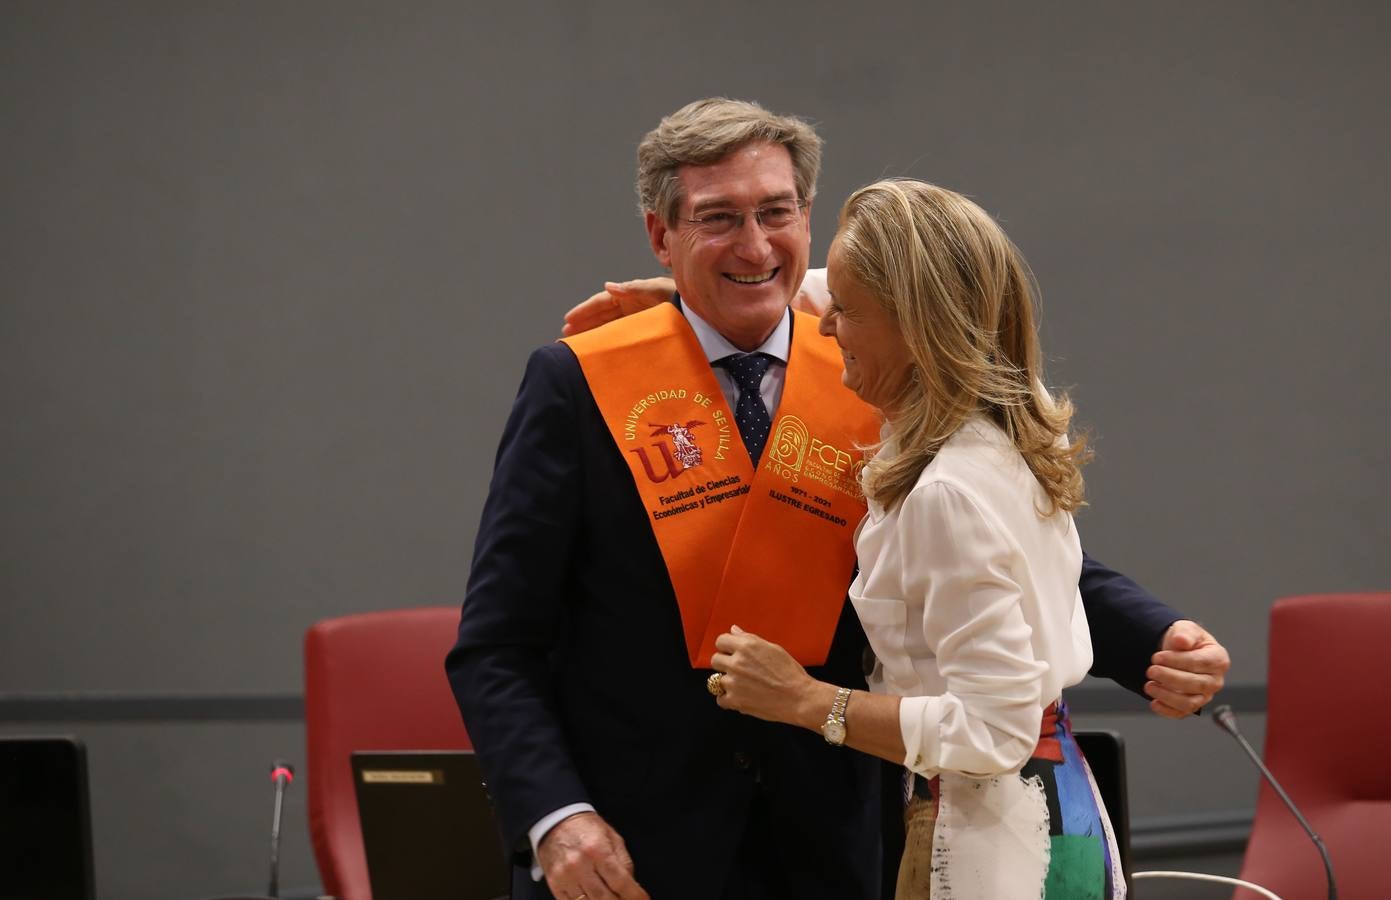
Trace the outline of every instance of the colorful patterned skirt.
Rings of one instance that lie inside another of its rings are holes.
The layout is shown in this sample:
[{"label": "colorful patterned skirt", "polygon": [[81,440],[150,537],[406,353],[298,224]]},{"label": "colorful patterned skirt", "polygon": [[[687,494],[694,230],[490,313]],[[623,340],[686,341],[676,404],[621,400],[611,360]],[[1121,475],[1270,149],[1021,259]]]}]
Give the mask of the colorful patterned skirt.
[{"label": "colorful patterned skirt", "polygon": [[895,894],[898,900],[1012,900],[1016,898],[1055,900],[1114,900],[1126,895],[1115,838],[1090,770],[1072,737],[1066,706],[1060,701],[1045,709],[1036,751],[1020,772],[981,779],[948,772],[930,779],[908,772],[905,781],[906,843]]}]

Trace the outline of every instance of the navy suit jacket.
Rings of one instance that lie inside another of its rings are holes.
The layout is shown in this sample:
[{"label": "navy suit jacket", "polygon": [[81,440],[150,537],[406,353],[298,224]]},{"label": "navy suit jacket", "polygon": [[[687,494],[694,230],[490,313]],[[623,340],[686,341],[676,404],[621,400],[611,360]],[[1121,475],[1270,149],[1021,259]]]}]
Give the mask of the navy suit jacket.
[{"label": "navy suit jacket", "polygon": [[[601,417],[572,350],[559,342],[534,351],[502,437],[478,535],[456,643],[445,666],[509,843],[516,851],[515,897],[550,897],[544,885],[530,882],[528,829],[541,817],[567,804],[588,801],[625,840],[640,882],[654,898],[719,898],[726,890],[756,791],[778,822],[764,848],[773,870],[808,879],[794,887],[798,896],[878,900],[880,875],[880,765],[869,756],[828,745],[812,731],[772,724],[719,709],[704,687],[707,673],[689,665],[676,599],[631,474]],[[1098,671],[1137,691],[1164,629],[1179,617],[1130,581],[1088,559],[1082,577],[1083,596],[1093,629]],[[814,677],[845,686],[864,687],[864,636],[847,602],[826,665],[812,670]]]}]

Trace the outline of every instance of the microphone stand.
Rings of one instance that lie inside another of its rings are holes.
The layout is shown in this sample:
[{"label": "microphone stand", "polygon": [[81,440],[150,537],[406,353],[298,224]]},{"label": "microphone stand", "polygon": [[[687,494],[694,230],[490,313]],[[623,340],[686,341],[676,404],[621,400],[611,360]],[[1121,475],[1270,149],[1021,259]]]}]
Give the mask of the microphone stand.
[{"label": "microphone stand", "polygon": [[1214,709],[1213,720],[1216,725],[1229,734],[1238,742],[1257,767],[1267,781],[1311,839],[1321,856],[1325,868],[1328,885],[1328,900],[1336,900],[1337,892],[1331,859],[1322,840],[1310,825],[1246,739],[1237,729],[1234,715],[1229,705],[1224,704]]},{"label": "microphone stand", "polygon": [[278,888],[279,872],[279,847],[284,794],[287,787],[294,779],[294,771],[290,763],[283,760],[276,760],[271,767],[271,779],[274,785],[274,799],[273,818],[270,839],[270,869],[268,893],[264,896],[260,895],[249,895],[219,896],[210,898],[206,900],[279,900]]},{"label": "microphone stand", "polygon": [[286,788],[293,780],[294,774],[292,766],[283,760],[277,760],[272,764],[271,777],[275,786],[273,816],[270,844],[270,869],[268,895],[271,898],[278,898],[279,854],[280,835],[284,793]]}]

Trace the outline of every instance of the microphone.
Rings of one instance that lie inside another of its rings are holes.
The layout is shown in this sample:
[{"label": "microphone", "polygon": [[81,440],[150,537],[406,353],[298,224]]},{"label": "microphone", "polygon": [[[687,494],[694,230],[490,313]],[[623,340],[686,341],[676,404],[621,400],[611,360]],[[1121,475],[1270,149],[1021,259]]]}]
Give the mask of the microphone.
[{"label": "microphone", "polygon": [[1234,714],[1229,705],[1224,704],[1213,710],[1213,721],[1220,728],[1232,736],[1242,747],[1257,767],[1267,782],[1273,789],[1308,835],[1321,855],[1326,872],[1329,900],[1336,900],[1337,894],[1332,863],[1325,846],[1321,839],[1306,820],[1252,747],[1237,729]]},{"label": "microphone", "polygon": [[290,763],[284,760],[278,759],[271,764],[271,779],[274,785],[274,804],[270,846],[270,869],[268,895],[271,898],[278,898],[279,856],[280,835],[284,793],[286,788],[294,780],[294,770]]}]

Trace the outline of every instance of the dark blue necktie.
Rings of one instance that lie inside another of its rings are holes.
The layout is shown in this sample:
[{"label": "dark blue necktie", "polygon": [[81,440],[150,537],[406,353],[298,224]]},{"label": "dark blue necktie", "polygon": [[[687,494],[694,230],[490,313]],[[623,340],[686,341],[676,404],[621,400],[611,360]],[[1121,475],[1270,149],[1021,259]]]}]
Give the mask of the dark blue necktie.
[{"label": "dark blue necktie", "polygon": [[763,377],[773,358],[761,353],[741,353],[725,357],[716,362],[730,373],[740,390],[734,412],[737,426],[752,461],[756,469],[771,427],[771,418],[760,393]]}]

